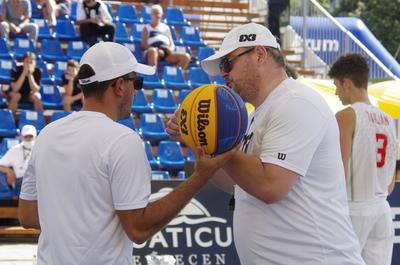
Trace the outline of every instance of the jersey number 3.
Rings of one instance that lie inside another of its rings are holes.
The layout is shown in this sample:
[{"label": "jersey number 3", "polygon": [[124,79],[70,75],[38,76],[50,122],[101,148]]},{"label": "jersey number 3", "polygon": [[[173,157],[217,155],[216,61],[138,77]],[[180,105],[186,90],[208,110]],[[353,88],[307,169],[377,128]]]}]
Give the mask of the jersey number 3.
[{"label": "jersey number 3", "polygon": [[376,140],[378,145],[377,152],[377,167],[379,168],[383,167],[385,163],[386,153],[386,148],[388,143],[387,138],[388,137],[384,134],[381,134],[377,133],[376,136]]}]

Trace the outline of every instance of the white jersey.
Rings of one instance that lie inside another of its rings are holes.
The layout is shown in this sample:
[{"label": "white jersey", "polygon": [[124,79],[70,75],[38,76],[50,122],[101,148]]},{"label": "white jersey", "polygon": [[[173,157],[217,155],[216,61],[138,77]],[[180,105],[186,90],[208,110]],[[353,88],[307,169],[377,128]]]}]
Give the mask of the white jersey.
[{"label": "white jersey", "polygon": [[149,23],[145,26],[147,30],[148,34],[148,42],[147,40],[148,45],[153,46],[158,46],[165,45],[171,48],[171,50],[174,50],[175,46],[173,41],[171,32],[168,25],[164,24],[165,23],[160,23],[156,28],[152,27]]},{"label": "white jersey", "polygon": [[335,117],[324,100],[317,92],[293,79],[287,79],[277,86],[250,118],[248,129],[242,148],[246,153],[259,157],[263,163],[269,163],[277,165],[297,173],[298,178],[287,196],[276,203],[268,204],[252,196],[238,186],[235,187],[236,208],[234,212],[234,228],[235,244],[242,264],[251,265],[269,264],[280,265],[296,265],[300,264],[315,265],[364,265],[360,255],[360,248],[348,214],[343,164],[341,158],[338,126]]},{"label": "white jersey", "polygon": [[106,115],[96,112],[80,111],[50,124],[43,130],[37,139],[22,187],[21,198],[27,200],[37,200],[41,232],[38,245],[38,265],[89,265],[112,264],[125,265],[132,264],[132,244],[122,227],[115,211],[144,208],[148,203],[150,194],[151,172],[141,140],[138,135],[128,128],[109,119]]},{"label": "white jersey", "polygon": [[12,167],[15,173],[17,179],[18,178],[22,178],[25,174],[31,155],[31,150],[23,147],[22,143],[21,143],[14,146],[6,152],[6,153],[0,160],[0,166],[11,167]]},{"label": "white jersey", "polygon": [[349,164],[347,182],[348,200],[354,202],[369,201],[381,198],[386,199],[388,192],[388,188],[394,176],[397,153],[397,140],[394,120],[388,115],[371,105],[363,103],[356,103],[351,106],[355,112],[356,116],[356,122],[351,154]]}]

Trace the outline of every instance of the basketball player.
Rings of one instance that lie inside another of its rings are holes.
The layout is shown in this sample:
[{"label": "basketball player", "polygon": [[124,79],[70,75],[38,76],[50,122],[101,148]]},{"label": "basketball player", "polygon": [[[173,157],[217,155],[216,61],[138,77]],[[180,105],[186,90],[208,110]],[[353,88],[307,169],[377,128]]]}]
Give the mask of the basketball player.
[{"label": "basketball player", "polygon": [[149,202],[151,179],[151,170],[140,137],[130,129],[114,121],[129,116],[135,89],[141,89],[143,79],[136,74],[154,74],[154,68],[138,63],[129,49],[120,44],[109,42],[102,42],[91,47],[82,57],[78,74],[78,80],[85,98],[83,111],[76,112],[45,127],[38,138],[24,179],[19,205],[20,222],[25,228],[41,228],[38,249],[38,264],[59,265],[70,264],[93,265],[113,264],[124,265],[132,264],[132,242],[128,239],[140,244],[164,227],[186,204],[207,181],[210,176],[233,154],[235,150],[214,158],[206,158],[201,149],[194,150],[197,157],[194,173],[173,191],[158,201]]},{"label": "basketball player", "polygon": [[[214,183],[229,192],[233,192],[235,200],[234,219],[234,237],[241,264],[252,265],[268,264],[281,265],[296,265],[300,264],[315,265],[363,265],[358,242],[352,227],[348,212],[343,165],[340,154],[339,132],[336,120],[328,105],[317,92],[294,79],[288,78],[285,69],[285,62],[276,39],[266,27],[252,22],[232,29],[225,37],[220,49],[217,53],[202,61],[202,67],[210,76],[221,74],[229,86],[245,100],[255,106],[255,110],[250,117],[245,139],[242,144],[242,150],[237,152],[214,177]],[[179,133],[176,114],[168,124],[168,130],[175,138]]]},{"label": "basketball player", "polygon": [[365,58],[358,54],[349,54],[340,57],[332,66],[328,74],[334,81],[336,92],[343,105],[352,104],[345,109],[338,112],[336,116],[339,126],[342,157],[346,175],[347,189],[347,195],[352,223],[359,240],[362,251],[362,257],[367,265],[390,265],[392,256],[394,232],[390,207],[386,199],[394,187],[397,146],[396,131],[394,121],[390,116],[377,109],[369,100],[367,89],[369,70],[368,64]]}]

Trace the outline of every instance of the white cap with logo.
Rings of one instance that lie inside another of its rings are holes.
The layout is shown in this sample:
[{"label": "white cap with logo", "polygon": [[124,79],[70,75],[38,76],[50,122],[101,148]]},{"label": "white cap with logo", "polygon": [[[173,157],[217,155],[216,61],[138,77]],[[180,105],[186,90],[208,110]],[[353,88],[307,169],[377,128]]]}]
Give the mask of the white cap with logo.
[{"label": "white cap with logo", "polygon": [[24,125],[21,130],[21,136],[25,136],[30,135],[35,137],[37,136],[37,132],[36,128],[32,125]]},{"label": "white cap with logo", "polygon": [[100,42],[89,48],[83,55],[80,61],[80,66],[87,64],[95,71],[95,75],[84,79],[79,79],[79,83],[83,85],[95,82],[101,82],[114,79],[115,78],[120,77],[131,72],[134,72],[146,75],[151,75],[155,73],[155,68],[150,66],[138,63],[135,57],[128,48],[120,44],[112,42]]},{"label": "white cap with logo", "polygon": [[215,76],[220,73],[219,64],[222,58],[233,51],[240,47],[268,46],[269,47],[278,48],[279,50],[280,47],[276,39],[272,34],[266,27],[259,24],[253,23],[249,23],[247,24],[241,25],[234,28],[226,35],[218,52],[202,61],[201,65],[205,72],[210,75]]}]

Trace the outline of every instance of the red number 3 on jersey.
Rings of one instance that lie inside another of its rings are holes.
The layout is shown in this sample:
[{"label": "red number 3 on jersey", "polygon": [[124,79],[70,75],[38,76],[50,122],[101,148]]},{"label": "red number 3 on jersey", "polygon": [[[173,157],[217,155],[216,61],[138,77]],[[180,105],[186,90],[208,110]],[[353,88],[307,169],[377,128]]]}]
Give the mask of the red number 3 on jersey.
[{"label": "red number 3 on jersey", "polygon": [[383,167],[385,163],[386,153],[386,148],[388,143],[387,138],[388,137],[384,134],[381,134],[377,133],[376,136],[376,140],[378,145],[377,152],[377,167],[379,168]]}]

